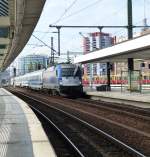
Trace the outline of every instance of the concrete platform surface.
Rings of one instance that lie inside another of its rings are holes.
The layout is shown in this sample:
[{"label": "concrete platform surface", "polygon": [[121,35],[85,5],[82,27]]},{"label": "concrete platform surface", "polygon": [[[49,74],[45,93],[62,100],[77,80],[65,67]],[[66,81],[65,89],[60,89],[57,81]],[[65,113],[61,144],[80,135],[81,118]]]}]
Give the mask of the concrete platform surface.
[{"label": "concrete platform surface", "polygon": [[91,92],[88,88],[87,92],[85,89],[86,94],[90,96],[91,96],[92,99],[106,101],[111,102],[115,102],[125,104],[131,105],[143,108],[150,108],[150,93],[143,93],[145,94],[139,93],[122,92],[116,91],[99,91],[91,90]]},{"label": "concrete platform surface", "polygon": [[10,93],[4,89],[0,88],[0,157],[56,157],[55,153],[44,131],[40,122],[37,118],[33,111],[29,108],[27,104],[20,99]]}]

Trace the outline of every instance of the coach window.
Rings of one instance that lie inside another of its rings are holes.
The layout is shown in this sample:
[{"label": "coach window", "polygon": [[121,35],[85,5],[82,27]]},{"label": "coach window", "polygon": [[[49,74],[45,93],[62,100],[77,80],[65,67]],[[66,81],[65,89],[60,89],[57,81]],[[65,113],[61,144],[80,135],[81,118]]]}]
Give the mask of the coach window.
[{"label": "coach window", "polygon": [[56,76],[58,76],[58,73],[56,69]]}]

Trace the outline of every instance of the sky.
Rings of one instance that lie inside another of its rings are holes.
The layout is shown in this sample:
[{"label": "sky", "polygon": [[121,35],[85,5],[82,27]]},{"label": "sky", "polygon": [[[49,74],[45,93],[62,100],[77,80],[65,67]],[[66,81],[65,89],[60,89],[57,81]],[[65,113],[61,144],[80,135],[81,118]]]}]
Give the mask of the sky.
[{"label": "sky", "polygon": [[[127,25],[127,0],[81,0],[47,0],[45,4],[44,8],[38,23],[33,33],[37,37],[50,46],[51,40],[52,35],[54,39],[54,48],[57,52],[57,33],[51,33],[58,30],[57,29],[48,27],[50,25],[89,25],[94,26],[94,25],[98,26],[107,25]],[[81,28],[61,28],[61,53],[66,53],[67,51],[78,52],[83,52],[82,41],[82,36],[78,34],[81,32],[85,36],[90,32],[98,31],[98,29],[89,28],[91,29],[84,28],[80,29]],[[149,14],[150,6],[150,0],[132,0],[133,6],[133,25],[143,25],[142,20],[146,17],[150,26],[150,12]],[[39,46],[43,44],[32,36],[31,37],[27,44],[19,56],[19,57],[24,56],[30,54],[44,54],[50,56],[50,51],[51,51],[48,47],[44,46]],[[103,31],[109,33],[113,36],[126,36],[126,29],[114,28],[112,29],[104,28]],[[141,31],[134,28],[134,32]],[[67,56],[62,56],[60,57],[64,58]]]}]

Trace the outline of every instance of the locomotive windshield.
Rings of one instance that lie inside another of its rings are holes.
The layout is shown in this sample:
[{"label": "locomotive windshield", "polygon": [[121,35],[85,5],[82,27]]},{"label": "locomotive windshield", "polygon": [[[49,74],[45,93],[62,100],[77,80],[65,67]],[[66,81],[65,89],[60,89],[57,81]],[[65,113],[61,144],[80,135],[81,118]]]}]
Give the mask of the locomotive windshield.
[{"label": "locomotive windshield", "polygon": [[76,68],[63,68],[62,71],[62,77],[72,77],[70,76],[77,77],[75,76],[80,77],[81,77],[81,71],[79,67],[74,67]]},{"label": "locomotive windshield", "polygon": [[63,68],[62,71],[62,77],[68,77],[73,76],[75,68]]},{"label": "locomotive windshield", "polygon": [[81,70],[79,66],[77,66],[74,71],[74,77],[78,76],[81,80],[81,74],[82,76]]}]

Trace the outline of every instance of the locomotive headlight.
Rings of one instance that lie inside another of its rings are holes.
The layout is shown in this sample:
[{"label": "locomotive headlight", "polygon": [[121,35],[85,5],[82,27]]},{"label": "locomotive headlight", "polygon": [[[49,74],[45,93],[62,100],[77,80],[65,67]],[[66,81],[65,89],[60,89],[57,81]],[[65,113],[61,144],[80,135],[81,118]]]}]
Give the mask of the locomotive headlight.
[{"label": "locomotive headlight", "polygon": [[62,85],[63,84],[62,81],[59,81],[59,84]]},{"label": "locomotive headlight", "polygon": [[81,80],[79,83],[80,84],[82,84]]}]

